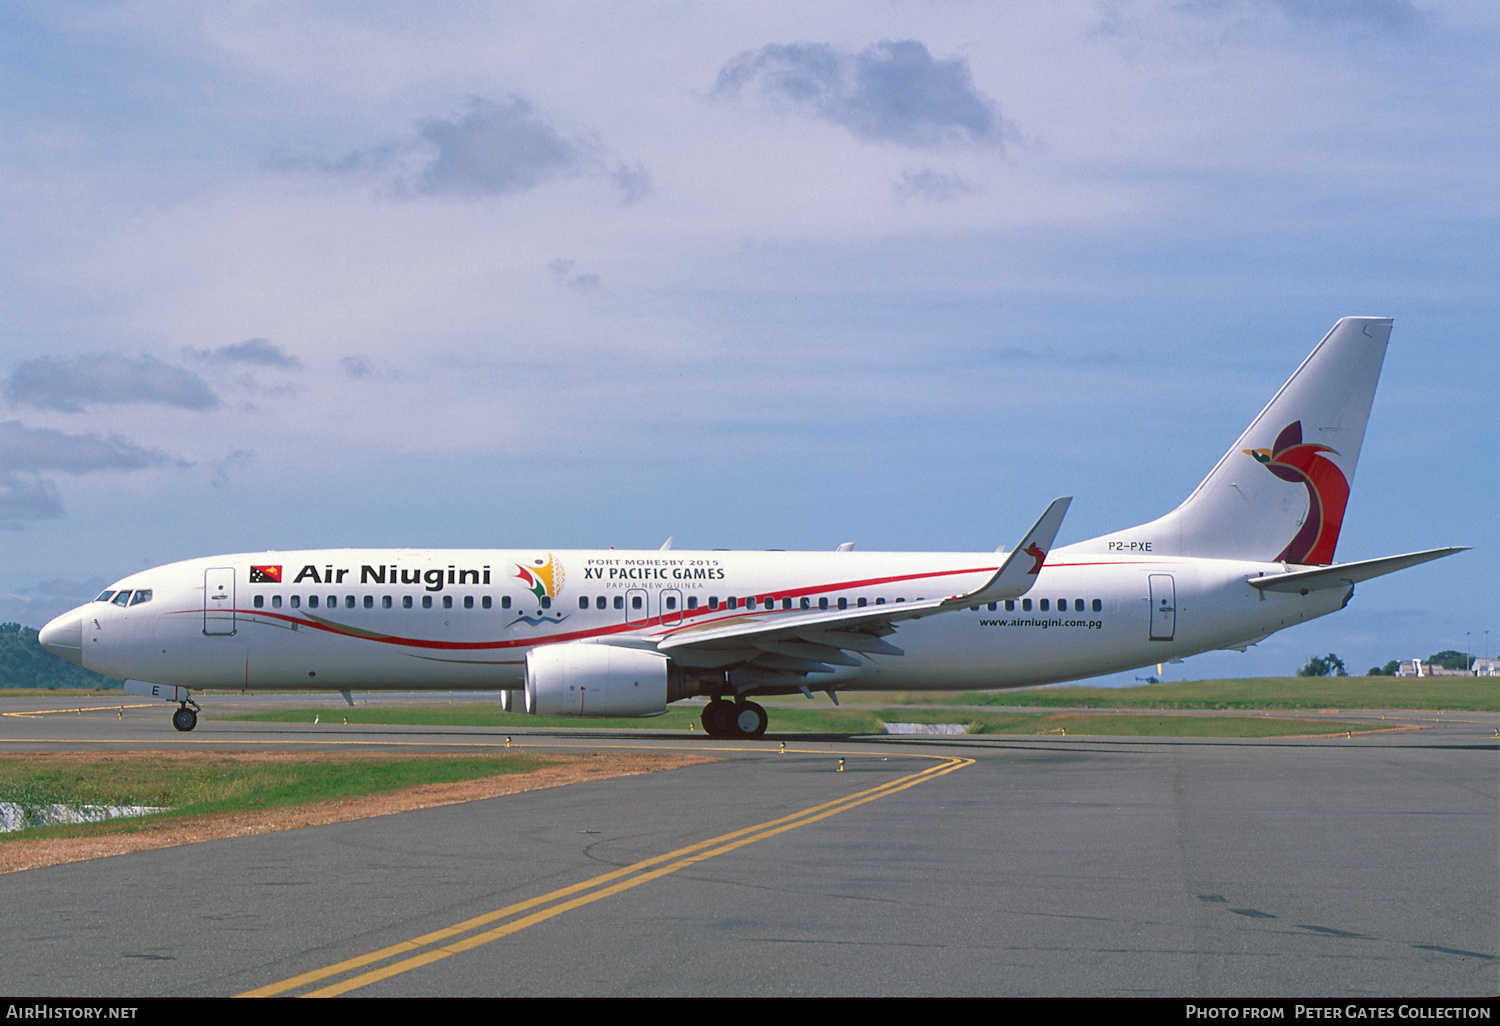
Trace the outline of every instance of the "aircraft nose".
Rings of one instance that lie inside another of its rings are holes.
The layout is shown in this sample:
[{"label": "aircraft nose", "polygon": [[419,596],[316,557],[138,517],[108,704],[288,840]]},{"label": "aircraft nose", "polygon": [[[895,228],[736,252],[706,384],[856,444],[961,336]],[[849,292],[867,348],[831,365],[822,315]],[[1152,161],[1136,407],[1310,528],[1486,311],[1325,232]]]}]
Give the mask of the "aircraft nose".
[{"label": "aircraft nose", "polygon": [[56,617],[44,626],[39,633],[38,639],[41,645],[53,654],[76,664],[82,665],[82,611],[74,610]]}]

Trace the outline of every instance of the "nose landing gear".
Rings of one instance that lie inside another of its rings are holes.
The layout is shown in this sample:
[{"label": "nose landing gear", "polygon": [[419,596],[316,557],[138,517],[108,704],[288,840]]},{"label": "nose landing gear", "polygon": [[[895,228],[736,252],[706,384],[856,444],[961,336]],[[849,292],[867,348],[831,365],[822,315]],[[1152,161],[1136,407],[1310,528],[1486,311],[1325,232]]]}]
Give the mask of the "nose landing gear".
[{"label": "nose landing gear", "polygon": [[179,731],[185,732],[192,731],[197,724],[197,714],[199,707],[189,700],[183,702],[178,710],[173,713],[172,718],[173,726]]}]

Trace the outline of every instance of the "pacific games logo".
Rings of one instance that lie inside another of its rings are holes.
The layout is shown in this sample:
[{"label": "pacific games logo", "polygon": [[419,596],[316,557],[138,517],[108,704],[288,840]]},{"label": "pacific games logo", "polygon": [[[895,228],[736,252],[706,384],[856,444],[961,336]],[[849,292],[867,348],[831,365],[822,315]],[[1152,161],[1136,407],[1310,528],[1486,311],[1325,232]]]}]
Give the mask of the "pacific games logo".
[{"label": "pacific games logo", "polygon": [[1303,442],[1300,420],[1285,427],[1277,437],[1273,447],[1243,450],[1279,479],[1305,485],[1308,495],[1308,512],[1298,533],[1275,559],[1280,562],[1308,565],[1331,565],[1350,490],[1347,479],[1335,464],[1320,454],[1324,452],[1338,454],[1336,450],[1320,444]]},{"label": "pacific games logo", "polygon": [[545,559],[533,559],[530,566],[515,564],[519,572],[514,576],[522,581],[532,592],[540,603],[544,599],[553,599],[559,594],[565,579],[564,569],[549,552]]}]

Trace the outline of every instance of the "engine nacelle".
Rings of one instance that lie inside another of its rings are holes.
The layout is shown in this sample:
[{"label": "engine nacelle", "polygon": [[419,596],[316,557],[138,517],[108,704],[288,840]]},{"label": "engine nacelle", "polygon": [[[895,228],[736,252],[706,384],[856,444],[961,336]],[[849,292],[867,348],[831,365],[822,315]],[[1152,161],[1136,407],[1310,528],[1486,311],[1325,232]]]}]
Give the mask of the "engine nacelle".
[{"label": "engine nacelle", "polygon": [[669,659],[654,652],[607,644],[565,643],[542,646],[528,651],[526,662],[525,705],[527,713],[554,716],[649,716],[664,713],[668,699]]}]

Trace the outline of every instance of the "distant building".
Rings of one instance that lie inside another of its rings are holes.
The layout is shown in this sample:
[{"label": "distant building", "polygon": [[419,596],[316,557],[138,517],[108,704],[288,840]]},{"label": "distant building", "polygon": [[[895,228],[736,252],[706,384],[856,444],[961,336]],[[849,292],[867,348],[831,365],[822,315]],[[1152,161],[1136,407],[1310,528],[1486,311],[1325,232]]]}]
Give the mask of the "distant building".
[{"label": "distant building", "polygon": [[1450,669],[1435,666],[1419,659],[1401,661],[1396,673],[1397,677],[1464,676],[1500,676],[1500,668],[1496,666],[1500,661],[1495,659],[1474,659],[1472,670]]}]

